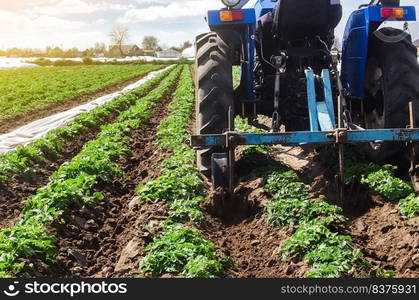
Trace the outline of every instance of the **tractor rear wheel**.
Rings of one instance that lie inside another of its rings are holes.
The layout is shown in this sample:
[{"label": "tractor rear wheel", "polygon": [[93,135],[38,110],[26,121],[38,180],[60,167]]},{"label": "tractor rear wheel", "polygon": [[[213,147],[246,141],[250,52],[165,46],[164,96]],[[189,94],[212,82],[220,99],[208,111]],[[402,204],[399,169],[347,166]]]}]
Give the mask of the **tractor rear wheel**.
[{"label": "tractor rear wheel", "polygon": [[[225,132],[228,128],[228,117],[229,107],[234,108],[234,94],[232,76],[232,50],[229,45],[227,37],[223,37],[223,33],[212,32],[207,34],[198,36],[196,42],[196,64],[197,68],[196,75],[196,106],[197,116],[196,118],[198,134],[219,134]],[[211,177],[211,163],[213,154],[227,152],[221,147],[214,147],[198,151],[197,158],[197,164],[200,171],[207,177]]]},{"label": "tractor rear wheel", "polygon": [[[390,28],[382,28],[373,34],[370,41],[365,84],[366,96],[363,102],[364,114],[364,125],[365,129],[406,128],[409,124],[409,102],[412,100],[416,108],[416,121],[419,126],[419,65],[417,59],[417,49],[412,43],[410,35],[398,29]],[[365,154],[370,160],[379,164],[392,163],[406,163],[407,161],[407,148],[405,143],[383,142],[385,143],[371,143],[363,145]]]}]

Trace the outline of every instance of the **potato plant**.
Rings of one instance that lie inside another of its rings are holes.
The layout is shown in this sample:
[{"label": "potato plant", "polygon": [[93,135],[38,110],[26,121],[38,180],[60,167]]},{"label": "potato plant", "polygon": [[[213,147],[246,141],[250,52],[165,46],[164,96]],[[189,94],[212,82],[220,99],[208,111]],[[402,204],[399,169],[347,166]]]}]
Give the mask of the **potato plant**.
[{"label": "potato plant", "polygon": [[145,248],[147,255],[140,263],[140,268],[143,273],[156,277],[166,273],[181,274],[188,278],[212,278],[221,272],[223,265],[218,256],[213,244],[203,239],[199,231],[181,224],[168,221],[162,224],[163,229],[163,233],[155,238],[152,243]]},{"label": "potato plant", "polygon": [[177,221],[183,221],[188,220],[197,221],[201,221],[204,217],[202,212],[198,205],[204,199],[205,195],[203,183],[197,170],[194,165],[195,159],[195,152],[186,145],[189,137],[188,128],[193,109],[194,97],[194,89],[189,69],[185,67],[181,76],[178,87],[173,96],[173,100],[169,106],[170,114],[168,118],[160,123],[157,133],[157,145],[162,149],[171,153],[171,155],[161,163],[161,175],[157,178],[137,188],[137,193],[141,202],[153,200],[160,200],[168,202],[171,208],[169,213],[172,218]]},{"label": "potato plant", "polygon": [[356,164],[347,169],[346,173],[347,183],[354,178],[361,178],[360,182],[366,185],[373,191],[383,196],[394,203],[398,203],[401,212],[408,218],[419,216],[419,199],[413,189],[411,183],[396,177],[395,173],[396,167],[390,165],[380,166],[373,164]]},{"label": "potato plant", "polygon": [[93,206],[104,199],[104,195],[94,191],[94,187],[98,182],[109,183],[115,178],[123,176],[123,172],[117,164],[117,159],[131,154],[131,150],[128,145],[128,137],[133,129],[137,129],[143,122],[151,116],[153,109],[158,102],[166,97],[178,78],[181,68],[177,66],[159,85],[145,97],[137,98],[135,104],[119,116],[113,124],[104,126],[97,139],[87,143],[82,151],[70,161],[64,164],[51,176],[48,185],[38,190],[36,195],[26,201],[22,219],[15,225],[0,231],[0,275],[18,274],[24,266],[20,262],[22,258],[42,257],[51,263],[56,249],[53,242],[55,238],[46,231],[45,226],[68,210],[71,205],[81,206]]},{"label": "potato plant", "polygon": [[140,202],[162,200],[170,204],[169,214],[170,220],[162,224],[163,233],[155,237],[153,241],[145,248],[146,256],[140,261],[140,269],[144,274],[156,277],[166,273],[179,274],[189,278],[211,278],[219,276],[225,263],[215,249],[213,244],[205,240],[197,230],[175,222],[188,221],[199,222],[204,219],[204,215],[198,204],[204,200],[205,195],[203,183],[198,172],[194,166],[195,157],[194,153],[187,145],[189,135],[188,128],[193,110],[194,97],[192,80],[189,68],[185,67],[169,108],[171,112],[168,118],[160,123],[157,134],[157,145],[162,149],[170,152],[170,156],[161,163],[161,174],[158,178],[138,187],[136,192],[140,198]]},{"label": "potato plant", "polygon": [[162,68],[162,65],[149,65],[136,66],[130,65],[77,66],[65,67],[49,67],[7,70],[0,70],[0,120],[9,117],[15,116],[20,113],[28,112],[41,106],[52,103],[61,103],[75,98],[84,94],[94,92],[113,84],[132,78],[143,75],[149,72]]},{"label": "potato plant", "polygon": [[80,115],[63,127],[53,130],[44,137],[26,146],[21,146],[5,154],[0,154],[0,184],[7,184],[11,177],[16,175],[27,182],[32,179],[36,174],[36,170],[33,166],[37,163],[50,159],[54,160],[62,154],[65,149],[65,141],[78,138],[93,130],[99,130],[102,125],[106,124],[126,110],[135,103],[138,97],[143,97],[155,87],[171,70],[167,70],[142,85],[133,92],[121,97],[115,99],[103,106],[89,112],[84,113]]}]

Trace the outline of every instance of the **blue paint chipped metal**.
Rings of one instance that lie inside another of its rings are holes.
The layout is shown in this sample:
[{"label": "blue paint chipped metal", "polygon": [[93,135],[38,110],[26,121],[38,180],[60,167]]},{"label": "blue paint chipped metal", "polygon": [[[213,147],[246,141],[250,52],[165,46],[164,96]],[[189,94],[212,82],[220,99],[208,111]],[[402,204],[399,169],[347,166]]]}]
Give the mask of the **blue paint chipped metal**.
[{"label": "blue paint chipped metal", "polygon": [[320,126],[320,129],[323,131],[333,131],[335,128],[335,126],[334,126],[330,116],[325,101],[320,101],[322,102],[317,102],[317,106],[318,118]]},{"label": "blue paint chipped metal", "polygon": [[307,96],[309,112],[310,124],[310,130],[313,131],[319,131],[318,118],[316,99],[315,82],[314,74],[313,70],[309,69],[304,71],[305,72],[307,80]]},{"label": "blue paint chipped metal", "polygon": [[[320,132],[298,132],[278,133],[256,134],[232,134],[228,137],[234,137],[238,145],[273,145],[277,144],[286,145],[315,144],[329,144],[336,143],[336,131]],[[419,129],[381,129],[379,130],[345,131],[345,136],[341,141],[345,143],[378,142],[384,141],[393,142],[400,142],[419,141]],[[219,134],[215,135],[196,135],[191,137],[191,146],[195,148],[206,148],[216,146],[222,146],[226,144],[227,134]]]},{"label": "blue paint chipped metal", "polygon": [[324,99],[330,119],[333,128],[336,128],[336,121],[334,105],[333,98],[331,83],[329,70],[325,69],[323,70],[322,71],[322,77],[323,85]]}]

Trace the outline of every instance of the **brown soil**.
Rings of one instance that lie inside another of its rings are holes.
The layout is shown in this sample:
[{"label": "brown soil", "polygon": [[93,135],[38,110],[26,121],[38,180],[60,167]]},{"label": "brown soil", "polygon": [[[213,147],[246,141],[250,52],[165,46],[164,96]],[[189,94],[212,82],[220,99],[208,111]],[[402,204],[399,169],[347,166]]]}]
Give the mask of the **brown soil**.
[{"label": "brown soil", "polygon": [[31,275],[39,277],[141,277],[138,268],[138,262],[143,253],[143,248],[153,239],[158,222],[166,218],[167,206],[162,202],[150,203],[139,206],[135,193],[135,189],[138,185],[158,176],[160,162],[168,155],[155,145],[157,126],[167,115],[167,105],[171,99],[167,99],[157,105],[153,117],[142,124],[141,128],[133,132],[130,141],[130,147],[135,150],[132,158],[120,160],[119,164],[126,174],[124,180],[115,180],[111,185],[99,185],[96,189],[104,194],[106,200],[101,202],[97,207],[91,208],[73,209],[50,227],[50,231],[57,236],[59,251],[56,264],[51,266],[37,261],[33,270],[29,270]]},{"label": "brown soil", "polygon": [[89,102],[99,97],[119,91],[131,84],[148,75],[143,73],[143,75],[137,76],[106,87],[97,91],[82,95],[73,99],[65,99],[61,101],[40,106],[32,110],[23,112],[13,116],[0,118],[0,134],[6,133],[32,122],[49,116],[58,113],[68,110],[72,108]]},{"label": "brown soil", "polygon": [[[212,241],[217,249],[232,260],[233,266],[225,271],[225,276],[236,278],[277,278],[286,277],[297,278],[302,277],[309,267],[305,262],[294,261],[280,262],[279,251],[284,243],[293,233],[293,228],[277,228],[269,226],[266,222],[266,217],[262,207],[270,200],[261,187],[262,181],[259,174],[253,172],[243,177],[240,185],[236,190],[236,204],[233,208],[234,213],[229,212],[229,218],[223,220],[215,216],[214,205],[214,199],[225,196],[211,194],[205,206],[210,213],[206,215],[206,219],[198,228],[206,239]],[[230,199],[223,199],[230,202]]]},{"label": "brown soil", "polygon": [[372,272],[379,267],[383,267],[387,270],[394,270],[397,277],[407,278],[405,277],[419,278],[419,222],[418,218],[408,220],[402,216],[397,207],[393,204],[384,201],[380,204],[378,204],[367,211],[363,215],[353,219],[348,222],[348,233],[352,236],[357,247],[362,250],[366,258],[372,265]]},{"label": "brown soil", "polygon": [[[330,175],[331,171],[323,168],[324,174],[313,179],[311,186],[312,191],[323,197],[333,204],[340,205],[344,210],[344,215],[349,219],[342,233],[351,236],[355,244],[363,253],[365,258],[371,265],[371,269],[357,268],[354,277],[375,277],[377,268],[395,271],[395,277],[402,278],[410,277],[419,278],[419,218],[408,219],[402,215],[398,207],[394,204],[373,192],[358,182],[354,181],[345,187],[343,203],[338,202],[336,185]],[[319,166],[327,165],[328,158],[323,153],[312,158]]]},{"label": "brown soil", "polygon": [[[137,264],[144,255],[144,248],[159,231],[156,225],[167,217],[168,205],[158,201],[138,206],[134,190],[138,185],[159,175],[158,165],[167,154],[160,152],[154,143],[157,125],[167,114],[166,101],[156,109],[154,116],[133,134],[130,142],[135,150],[133,158],[119,162],[127,174],[123,180],[116,180],[109,186],[98,186],[97,190],[103,192],[107,199],[94,208],[74,209],[51,226],[51,230],[57,237],[59,252],[56,265],[49,266],[39,261],[34,262],[35,268],[29,271],[32,276],[63,277],[142,277]],[[248,157],[238,161],[237,168],[240,178],[240,183],[236,190],[236,198],[231,200],[218,191],[211,192],[206,202],[202,206],[206,212],[204,221],[201,225],[187,224],[197,227],[206,239],[211,240],[220,252],[231,258],[233,266],[225,269],[225,276],[239,278],[269,278],[286,277],[297,278],[302,277],[311,266],[297,257],[282,263],[278,254],[283,244],[294,232],[295,228],[279,228],[268,226],[263,206],[271,199],[263,192],[261,175],[256,169],[264,164],[269,165],[273,161],[261,160],[257,157]],[[363,251],[372,268],[357,266],[354,277],[374,277],[378,267],[394,270],[397,277],[419,277],[418,262],[419,244],[418,219],[407,220],[400,213],[395,206],[359,187],[356,194],[351,188],[347,194],[353,200],[350,205],[345,206],[345,214],[350,221],[339,229],[340,233],[352,236],[356,246]],[[334,184],[323,164],[324,158],[319,158],[314,149],[307,147],[274,147],[271,154],[273,159],[302,172],[304,181],[310,185],[312,196],[326,199],[332,203],[337,203],[336,193]],[[217,207],[218,201],[232,201],[231,210],[226,218],[221,217]],[[167,274],[161,277],[177,277]]]},{"label": "brown soil", "polygon": [[[31,167],[37,172],[32,178],[26,179],[15,176],[4,186],[0,185],[0,230],[6,228],[15,223],[21,218],[21,213],[24,206],[22,201],[29,198],[35,194],[38,188],[45,186],[48,181],[48,178],[65,162],[70,160],[81,151],[86,142],[95,139],[99,131],[98,129],[92,129],[91,131],[75,139],[65,141],[64,152],[56,159],[50,159]],[[139,80],[142,76],[129,80],[124,84],[122,83],[115,85],[114,90],[120,90],[126,85]],[[116,116],[114,116],[105,121],[108,124],[115,120]],[[110,91],[102,93],[106,94],[110,92]]]},{"label": "brown soil", "polygon": [[28,180],[15,176],[4,186],[0,184],[0,230],[6,228],[15,223],[21,218],[21,212],[24,205],[22,201],[36,194],[37,189],[45,185],[52,173],[58,169],[60,165],[69,160],[80,152],[83,146],[86,142],[95,138],[97,134],[97,129],[77,139],[66,141],[66,145],[63,147],[64,151],[58,159],[52,160],[47,160],[41,163],[34,165],[33,168],[37,172],[34,176]]},{"label": "brown soil", "polygon": [[[279,255],[279,251],[285,242],[294,232],[295,228],[283,228],[273,227],[267,224],[263,206],[271,200],[262,187],[262,174],[251,170],[279,162],[304,173],[308,182],[322,173],[320,166],[312,161],[312,148],[288,147],[276,146],[271,152],[271,156],[274,161],[267,160],[260,157],[248,157],[237,162],[237,169],[240,176],[240,184],[235,192],[237,196],[235,200],[237,204],[232,209],[233,213],[228,211],[228,218],[221,219],[217,217],[216,203],[220,195],[212,193],[209,198],[206,207],[210,213],[203,224],[199,228],[205,237],[214,243],[219,250],[232,259],[233,267],[225,271],[227,276],[237,278],[301,278],[310,268],[306,261],[301,261],[297,258],[282,262]],[[242,155],[239,149],[237,156]]]},{"label": "brown soil", "polygon": [[[322,165],[323,158],[318,159],[317,155],[312,147],[289,147],[275,146],[271,154],[274,159],[294,169],[303,173],[305,181],[311,186],[311,193],[313,197],[322,198],[334,204],[341,204],[345,207],[344,214],[350,219],[345,226],[339,229],[340,234],[350,235],[353,239],[355,244],[364,254],[366,260],[372,265],[371,270],[358,263],[353,277],[376,277],[376,269],[394,270],[396,277],[408,277],[419,278],[419,222],[418,218],[408,220],[402,216],[396,206],[365,190],[358,189],[356,194],[347,186],[349,203],[338,203],[336,189],[333,180],[328,179],[327,172]],[[206,222],[199,228],[207,238],[213,242],[219,250],[233,259],[234,267],[226,271],[227,276],[243,278],[241,277],[302,277],[309,267],[306,262],[295,259],[284,263],[279,260],[278,253],[284,242],[294,233],[292,228],[276,228],[268,226],[262,206],[271,199],[264,194],[261,184],[260,174],[251,173],[246,175],[247,171],[252,169],[252,165],[245,164],[244,168],[239,164],[239,171],[242,176],[241,183],[236,192],[239,201],[244,201],[247,205],[235,208],[235,214],[229,213],[229,222],[224,222],[217,218],[210,215],[206,218]],[[214,206],[214,200],[221,196],[212,194],[210,207]],[[259,167],[260,163],[252,162]],[[210,210],[212,214],[217,213]]]}]

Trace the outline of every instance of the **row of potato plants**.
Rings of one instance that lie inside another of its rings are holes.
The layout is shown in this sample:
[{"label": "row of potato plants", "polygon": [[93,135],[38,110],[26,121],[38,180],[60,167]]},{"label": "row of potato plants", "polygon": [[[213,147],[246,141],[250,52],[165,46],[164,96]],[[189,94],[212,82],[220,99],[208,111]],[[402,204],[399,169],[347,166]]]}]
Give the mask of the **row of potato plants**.
[{"label": "row of potato plants", "polygon": [[72,100],[84,94],[95,92],[114,84],[140,76],[163,67],[163,65],[156,65],[149,64],[145,65],[128,65],[120,66],[114,65],[92,66],[59,67],[51,68],[24,68],[18,69],[0,70],[0,120],[4,120],[8,118],[32,111],[44,105],[57,104]]},{"label": "row of potato plants", "polygon": [[271,202],[266,206],[267,218],[268,223],[274,226],[296,226],[297,230],[285,243],[280,251],[280,257],[284,261],[295,256],[303,258],[312,265],[305,277],[324,278],[339,277],[353,273],[355,262],[366,264],[362,259],[362,253],[355,247],[350,236],[344,236],[332,231],[337,225],[345,223],[346,219],[342,214],[342,209],[323,200],[310,198],[309,187],[302,182],[295,171],[280,167],[266,174],[264,188],[272,197]]},{"label": "row of potato plants", "polygon": [[115,99],[111,101],[103,106],[80,115],[70,122],[64,127],[53,130],[44,137],[26,146],[20,146],[13,150],[4,154],[0,154],[0,184],[6,184],[14,176],[18,176],[25,180],[32,180],[36,175],[36,169],[35,165],[48,159],[53,160],[57,159],[65,150],[65,141],[77,139],[92,131],[99,130],[102,125],[106,124],[126,110],[135,103],[138,97],[143,97],[159,83],[170,71],[170,68],[142,85],[133,92]]},{"label": "row of potato plants", "polygon": [[[371,192],[379,194],[392,203],[398,206],[403,215],[407,218],[411,218],[419,216],[419,196],[415,192],[411,183],[400,178],[396,175],[397,167],[392,165],[379,165],[367,162],[354,148],[350,148],[345,153],[345,184],[349,184],[360,183],[369,189]],[[329,146],[321,146],[318,150],[325,152],[328,158],[327,164],[327,168],[337,171],[336,167],[338,160],[337,154],[334,148]]]},{"label": "row of potato plants", "polygon": [[[307,260],[312,267],[304,276],[318,278],[337,277],[347,275],[353,271],[355,262],[366,264],[362,259],[362,253],[354,245],[350,236],[344,236],[331,230],[346,221],[341,208],[330,204],[323,200],[310,198],[309,187],[301,181],[300,176],[297,172],[272,160],[269,167],[260,170],[264,177],[263,185],[264,189],[272,198],[265,208],[267,223],[276,227],[297,227],[296,231],[285,243],[279,253],[280,259],[284,261],[297,257]],[[269,146],[253,146],[245,149],[243,156],[248,155],[252,156],[259,155],[269,159]],[[235,123],[239,131],[256,133],[261,131],[250,126],[242,119],[238,118]]]},{"label": "row of potato plants", "polygon": [[160,123],[157,134],[157,145],[163,150],[170,152],[170,156],[161,162],[161,176],[138,187],[136,191],[142,204],[147,201],[166,201],[169,205],[169,219],[161,223],[162,232],[144,249],[147,254],[140,262],[140,269],[144,274],[157,277],[167,273],[180,274],[188,278],[200,277],[209,278],[219,276],[223,266],[223,258],[217,252],[213,244],[203,238],[197,229],[178,223],[187,221],[200,222],[205,218],[198,204],[205,199],[204,186],[198,170],[194,167],[195,155],[193,151],[187,144],[189,137],[188,128],[194,109],[194,87],[189,68],[185,67],[178,87],[174,94],[173,100],[169,106],[171,113],[169,117]]},{"label": "row of potato plants", "polygon": [[397,167],[390,165],[381,166],[374,164],[357,163],[359,164],[353,164],[346,170],[345,179],[347,183],[360,178],[360,182],[368,187],[373,191],[383,196],[387,199],[394,203],[397,203],[401,211],[406,217],[410,218],[419,216],[419,197],[415,192],[410,182],[405,181],[397,177],[395,174]]},{"label": "row of potato plants", "polygon": [[136,97],[135,104],[120,114],[113,124],[103,126],[96,140],[88,142],[80,153],[70,161],[65,163],[51,176],[48,184],[44,187],[39,189],[33,197],[25,201],[25,206],[22,219],[12,227],[0,231],[0,277],[17,276],[25,266],[24,261],[34,257],[42,257],[48,263],[54,262],[54,255],[58,252],[55,243],[55,237],[48,233],[47,228],[48,224],[67,211],[72,206],[93,206],[104,199],[104,195],[93,188],[99,183],[111,183],[117,177],[124,177],[123,172],[116,163],[118,159],[133,154],[128,144],[130,134],[134,129],[138,129],[145,120],[152,116],[154,106],[167,96],[177,81],[182,67],[177,67],[168,74],[152,92],[141,98],[135,96],[135,91],[123,97]]}]

